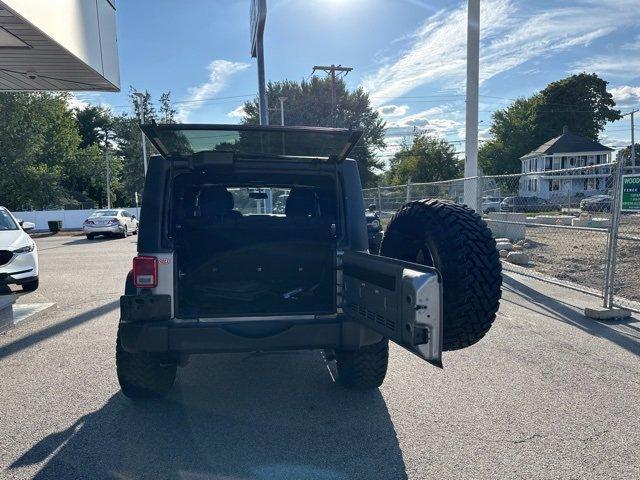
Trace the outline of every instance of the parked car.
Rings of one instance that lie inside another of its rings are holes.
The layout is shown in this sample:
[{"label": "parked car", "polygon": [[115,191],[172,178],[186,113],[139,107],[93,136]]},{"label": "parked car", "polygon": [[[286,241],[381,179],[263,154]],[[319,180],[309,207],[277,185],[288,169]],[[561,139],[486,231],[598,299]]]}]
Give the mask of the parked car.
[{"label": "parked car", "polygon": [[381,224],[380,217],[375,204],[371,204],[365,212],[365,217],[367,225],[367,229],[369,248],[369,252],[373,254],[379,254],[383,236],[383,229]]},{"label": "parked car", "polygon": [[513,212],[532,213],[554,211],[561,211],[561,205],[539,197],[517,196],[510,196],[512,197],[507,197],[501,202],[500,207],[501,211],[506,212]]},{"label": "parked car", "polygon": [[138,221],[135,216],[123,209],[107,209],[105,210],[98,210],[92,213],[83,223],[83,230],[88,240],[93,240],[97,235],[112,236],[118,236],[124,238],[131,234],[137,234],[138,230]]},{"label": "parked car", "polygon": [[609,195],[596,195],[583,199],[580,203],[580,210],[587,212],[610,212],[612,204],[612,197]]},{"label": "parked car", "polygon": [[5,208],[0,206],[0,286],[6,291],[9,284],[21,285],[23,290],[29,292],[34,291],[39,287],[38,268],[38,254],[36,244],[26,232],[34,229],[35,225],[30,222],[23,222],[17,219]]},{"label": "parked car", "polygon": [[[363,133],[357,130],[330,128],[233,125],[153,124],[141,127],[160,154],[149,159],[142,207],[144,214],[133,265],[120,300],[120,316],[115,351],[117,377],[124,395],[137,399],[162,396],[172,388],[178,366],[185,366],[191,354],[291,350],[324,350],[325,358],[335,362],[338,381],[351,389],[379,388],[386,374],[390,340],[435,366],[442,367],[442,351],[465,348],[483,338],[493,323],[501,294],[500,260],[490,229],[474,211],[453,202],[429,199],[407,203],[392,218],[386,230],[379,255],[369,254],[365,209],[357,162],[346,158]],[[236,189],[289,188],[283,215],[245,214],[236,207]]]},{"label": "parked car", "polygon": [[484,213],[497,212],[501,211],[501,204],[504,199],[501,197],[482,197],[482,212]]}]

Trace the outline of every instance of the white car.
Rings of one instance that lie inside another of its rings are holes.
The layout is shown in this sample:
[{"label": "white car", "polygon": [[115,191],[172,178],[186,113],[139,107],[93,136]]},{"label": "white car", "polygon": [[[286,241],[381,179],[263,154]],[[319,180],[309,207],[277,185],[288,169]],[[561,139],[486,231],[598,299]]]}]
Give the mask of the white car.
[{"label": "white car", "polygon": [[482,213],[498,212],[502,211],[501,210],[501,202],[505,199],[500,197],[482,197]]},{"label": "white car", "polygon": [[36,244],[26,232],[35,228],[35,224],[28,222],[20,222],[5,208],[0,206],[0,288],[5,290],[9,284],[21,285],[24,291],[35,291],[39,286],[38,271],[38,256]]},{"label": "white car", "polygon": [[137,234],[138,230],[138,221],[135,216],[123,209],[107,209],[105,210],[98,210],[92,213],[83,223],[83,230],[87,238],[91,240],[99,235],[110,236],[119,236],[124,238],[130,234]]}]

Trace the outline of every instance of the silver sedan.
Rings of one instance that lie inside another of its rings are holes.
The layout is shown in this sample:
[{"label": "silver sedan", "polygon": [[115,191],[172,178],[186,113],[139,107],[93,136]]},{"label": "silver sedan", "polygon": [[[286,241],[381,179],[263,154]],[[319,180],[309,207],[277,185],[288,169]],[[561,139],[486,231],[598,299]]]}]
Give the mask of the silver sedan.
[{"label": "silver sedan", "polygon": [[124,238],[131,234],[137,234],[138,230],[138,221],[135,216],[123,209],[108,209],[106,210],[98,210],[92,213],[83,223],[83,230],[87,238],[91,240],[99,235],[110,236],[118,236]]}]

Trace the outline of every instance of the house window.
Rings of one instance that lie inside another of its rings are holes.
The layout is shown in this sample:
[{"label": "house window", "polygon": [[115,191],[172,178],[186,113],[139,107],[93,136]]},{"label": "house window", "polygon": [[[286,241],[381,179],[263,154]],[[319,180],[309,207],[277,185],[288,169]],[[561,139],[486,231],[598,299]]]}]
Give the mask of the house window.
[{"label": "house window", "polygon": [[553,157],[546,157],[545,160],[545,170],[551,170],[552,168]]},{"label": "house window", "polygon": [[538,190],[538,179],[534,179],[534,191],[537,192]]},{"label": "house window", "polygon": [[598,179],[594,178],[584,179],[584,190],[594,190],[598,188],[599,184]]}]

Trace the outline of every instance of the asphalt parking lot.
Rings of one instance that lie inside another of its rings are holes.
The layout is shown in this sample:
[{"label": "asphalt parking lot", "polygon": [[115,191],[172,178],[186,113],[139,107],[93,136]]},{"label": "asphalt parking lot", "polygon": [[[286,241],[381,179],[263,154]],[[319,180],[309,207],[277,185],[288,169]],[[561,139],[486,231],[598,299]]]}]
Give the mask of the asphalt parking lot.
[{"label": "asphalt parking lot", "polygon": [[114,348],[119,298],[135,247],[135,238],[87,241],[82,237],[39,238],[41,289],[20,298],[19,302],[56,302],[59,308],[0,337],[0,477],[10,479],[135,479],[139,478],[204,479],[517,479],[640,479],[640,321],[600,323],[585,319],[579,310],[594,299],[560,287],[551,286],[513,274],[505,277],[504,297],[497,322],[487,337],[473,348],[444,354],[444,371],[426,364],[399,348],[392,348],[389,374],[381,390],[365,393],[348,392],[336,384],[318,352],[226,355],[194,358],[188,367],[179,370],[176,386],[168,399],[135,405],[120,393],[115,374]]}]

